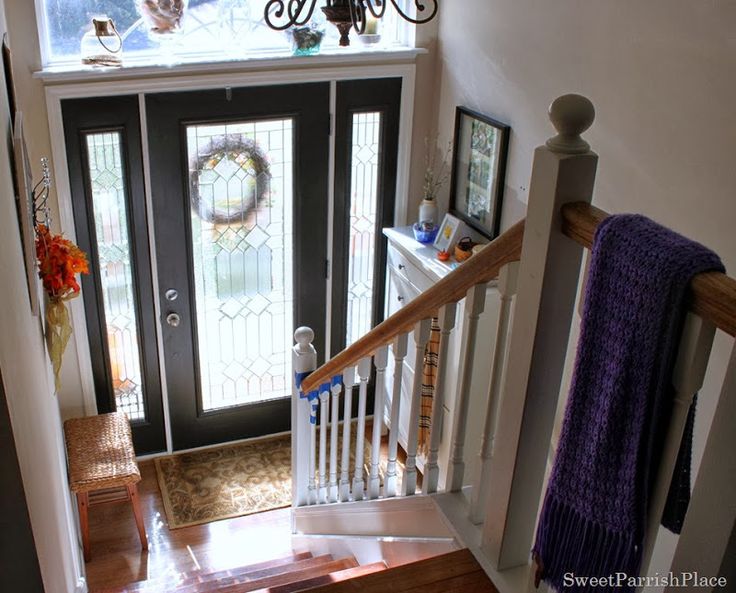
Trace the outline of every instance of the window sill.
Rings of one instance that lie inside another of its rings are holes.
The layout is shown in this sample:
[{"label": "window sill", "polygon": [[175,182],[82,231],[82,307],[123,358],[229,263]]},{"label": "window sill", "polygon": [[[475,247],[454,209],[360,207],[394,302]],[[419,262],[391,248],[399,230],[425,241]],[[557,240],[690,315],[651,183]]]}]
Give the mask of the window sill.
[{"label": "window sill", "polygon": [[268,70],[282,70],[326,67],[324,66],[361,65],[413,62],[417,55],[427,54],[427,49],[402,47],[367,49],[357,46],[355,50],[338,48],[326,50],[315,56],[296,56],[282,52],[271,52],[244,58],[205,61],[194,58],[184,59],[168,64],[151,64],[147,62],[128,61],[121,68],[90,67],[75,63],[50,67],[34,72],[33,76],[49,84],[128,79],[154,78],[163,75],[182,75],[211,74]]}]

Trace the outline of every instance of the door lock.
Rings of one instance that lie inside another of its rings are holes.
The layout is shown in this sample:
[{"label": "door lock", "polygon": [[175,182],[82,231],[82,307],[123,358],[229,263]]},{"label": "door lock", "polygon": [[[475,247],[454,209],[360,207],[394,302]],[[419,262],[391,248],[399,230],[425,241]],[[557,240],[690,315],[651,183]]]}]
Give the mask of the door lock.
[{"label": "door lock", "polygon": [[180,316],[176,313],[171,312],[173,313],[169,313],[166,317],[166,322],[172,327],[178,327],[180,324],[181,320]]},{"label": "door lock", "polygon": [[165,298],[169,301],[175,301],[178,297],[178,291],[174,289],[168,289],[165,293]]}]

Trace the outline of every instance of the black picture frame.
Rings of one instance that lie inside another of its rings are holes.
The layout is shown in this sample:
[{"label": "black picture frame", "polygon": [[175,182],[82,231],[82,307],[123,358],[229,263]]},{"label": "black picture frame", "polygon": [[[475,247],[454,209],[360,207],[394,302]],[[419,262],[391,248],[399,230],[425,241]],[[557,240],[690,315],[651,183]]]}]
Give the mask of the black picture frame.
[{"label": "black picture frame", "polygon": [[459,105],[456,110],[450,195],[450,212],[489,239],[493,239],[499,234],[500,220],[510,130],[509,126],[489,117]]}]

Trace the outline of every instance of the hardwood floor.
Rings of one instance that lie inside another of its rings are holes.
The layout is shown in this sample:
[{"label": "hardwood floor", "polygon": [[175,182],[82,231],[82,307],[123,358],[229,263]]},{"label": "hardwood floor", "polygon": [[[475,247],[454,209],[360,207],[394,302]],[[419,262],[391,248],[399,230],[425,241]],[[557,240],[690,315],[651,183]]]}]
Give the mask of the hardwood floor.
[{"label": "hardwood floor", "polygon": [[209,572],[227,569],[269,560],[291,554],[290,508],[288,508],[174,530],[168,530],[153,460],[139,463],[142,478],[139,488],[142,510],[149,541],[149,552],[142,552],[130,504],[106,504],[92,507],[89,512],[90,536],[92,559],[86,566],[89,591],[155,578],[175,582],[182,573],[198,570]]}]

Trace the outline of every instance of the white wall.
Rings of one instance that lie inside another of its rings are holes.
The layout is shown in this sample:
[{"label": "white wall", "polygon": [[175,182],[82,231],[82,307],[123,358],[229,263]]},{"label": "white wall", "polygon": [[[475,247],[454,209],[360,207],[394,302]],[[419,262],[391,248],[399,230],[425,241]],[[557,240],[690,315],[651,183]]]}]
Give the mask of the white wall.
[{"label": "white wall", "polygon": [[[596,122],[586,137],[600,157],[594,203],[609,212],[640,212],[718,251],[733,276],[736,266],[736,167],[733,163],[736,143],[736,34],[736,2],[729,0],[702,2],[679,0],[556,0],[450,0],[442,3],[439,25],[437,68],[439,95],[436,126],[441,139],[452,139],[455,106],[464,105],[508,123],[512,128],[502,222],[504,229],[524,215],[533,149],[554,133],[545,115],[548,104],[558,95],[575,91],[591,98],[597,109]],[[697,467],[733,339],[719,333],[709,371],[710,377],[702,392],[696,430],[695,463]],[[421,168],[416,156],[413,168]]]},{"label": "white wall", "polygon": [[[12,183],[9,150],[11,136],[8,102],[3,81],[0,90],[0,135],[4,140],[0,145],[0,269],[2,273],[0,292],[0,360],[7,395],[8,404],[38,557],[46,593],[66,593],[76,590],[79,554],[77,543],[70,535],[75,532],[68,491],[60,414],[41,331],[40,319],[31,315]],[[0,35],[6,30],[4,0],[0,0]],[[25,117],[40,117],[30,112]]]}]

